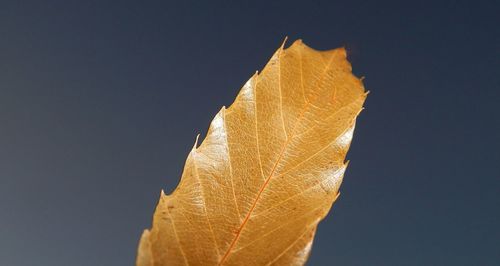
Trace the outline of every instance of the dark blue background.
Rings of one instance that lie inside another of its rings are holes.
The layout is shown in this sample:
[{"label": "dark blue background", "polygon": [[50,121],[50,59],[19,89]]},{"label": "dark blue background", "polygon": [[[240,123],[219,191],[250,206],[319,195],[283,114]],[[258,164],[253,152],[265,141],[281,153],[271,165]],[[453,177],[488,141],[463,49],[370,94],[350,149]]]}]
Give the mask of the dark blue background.
[{"label": "dark blue background", "polygon": [[189,2],[185,1],[31,1],[0,1],[0,265],[134,265],[138,239],[143,229],[149,227],[160,189],[172,190],[177,183],[187,154],[198,132],[205,133],[210,121],[221,106],[230,104],[243,84],[257,69],[261,69],[287,34],[291,41],[301,38],[314,48],[325,49],[346,46],[356,75],[366,76],[365,85],[371,92],[361,115],[348,158],[351,162],[342,189],[342,196],[326,220],[320,224],[309,265],[497,265],[500,261],[500,124],[498,103],[500,99],[500,8],[498,2],[462,1],[409,2],[305,1]]}]

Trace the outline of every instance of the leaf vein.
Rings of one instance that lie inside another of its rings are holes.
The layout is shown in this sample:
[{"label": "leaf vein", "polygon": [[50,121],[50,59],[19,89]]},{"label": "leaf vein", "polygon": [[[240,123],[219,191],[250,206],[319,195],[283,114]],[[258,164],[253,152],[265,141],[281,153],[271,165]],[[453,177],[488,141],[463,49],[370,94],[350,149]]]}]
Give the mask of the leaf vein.
[{"label": "leaf vein", "polygon": [[[222,265],[229,255],[232,249],[236,243],[240,236],[243,229],[251,215],[262,193],[266,187],[274,173],[275,170],[283,155],[287,145],[290,140],[297,125],[302,118],[307,109],[310,105],[306,103],[302,111],[293,128],[291,137],[287,139],[282,148],[280,152],[277,160],[274,165],[274,166],[269,175],[260,189],[252,206],[246,216],[244,220],[237,231],[236,235],[233,239],[229,247],[219,263],[219,265]],[[334,56],[332,56],[329,61],[324,70],[323,76],[327,72],[330,67],[333,60]],[[257,118],[256,120],[256,127],[257,125]],[[257,107],[255,111],[257,112]],[[256,87],[255,90],[256,93]],[[258,137],[258,131],[257,134]],[[262,170],[262,165],[261,168]]]}]

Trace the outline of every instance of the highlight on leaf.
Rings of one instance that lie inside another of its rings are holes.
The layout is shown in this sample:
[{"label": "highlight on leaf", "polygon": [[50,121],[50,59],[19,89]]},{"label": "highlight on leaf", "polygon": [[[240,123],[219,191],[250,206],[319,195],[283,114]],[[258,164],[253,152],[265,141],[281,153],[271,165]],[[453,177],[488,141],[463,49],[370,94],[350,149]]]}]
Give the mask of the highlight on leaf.
[{"label": "highlight on leaf", "polygon": [[347,165],[345,158],[352,139],[356,118],[360,112],[367,94],[360,79],[354,76],[344,48],[325,51],[317,51],[305,45],[300,39],[286,49],[282,46],[276,51],[261,73],[256,73],[247,81],[230,107],[223,107],[212,121],[206,137],[198,147],[197,140],[187,158],[179,185],[171,195],[166,195],[162,192],[154,214],[152,228],[144,231],[140,241],[136,266],[183,265],[303,265],[308,258],[318,223],[324,218],[339,195],[339,190]]}]

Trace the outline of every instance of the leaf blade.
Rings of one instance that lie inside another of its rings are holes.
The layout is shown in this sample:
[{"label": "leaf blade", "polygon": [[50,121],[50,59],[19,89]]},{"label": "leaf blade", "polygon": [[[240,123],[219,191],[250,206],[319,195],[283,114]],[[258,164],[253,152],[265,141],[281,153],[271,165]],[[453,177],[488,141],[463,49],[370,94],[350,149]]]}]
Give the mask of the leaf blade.
[{"label": "leaf blade", "polygon": [[[151,246],[151,253],[140,247],[138,257],[152,256],[153,265],[182,264],[224,265],[303,264],[307,259],[317,224],[323,219],[338,196],[338,191],[347,165],[344,160],[352,138],[356,117],[361,110],[366,94],[360,80],[353,76],[344,48],[321,52],[308,47],[300,41],[296,41],[292,46],[286,49],[280,47],[260,74],[256,74],[245,84],[232,105],[228,108],[223,107],[213,120],[205,139],[198,148],[194,147],[188,157],[179,186],[169,197],[162,194],[155,214],[152,230],[142,238],[140,246],[145,242]],[[149,265],[138,260],[137,266]],[[178,258],[180,252],[183,256],[183,261]]]}]

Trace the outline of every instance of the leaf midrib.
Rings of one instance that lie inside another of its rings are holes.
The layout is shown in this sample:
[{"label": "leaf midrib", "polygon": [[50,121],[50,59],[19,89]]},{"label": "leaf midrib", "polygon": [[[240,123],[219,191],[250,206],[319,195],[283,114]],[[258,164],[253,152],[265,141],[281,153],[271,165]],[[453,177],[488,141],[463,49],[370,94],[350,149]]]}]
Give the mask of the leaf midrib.
[{"label": "leaf midrib", "polygon": [[[279,156],[274,165],[270,173],[261,187],[255,199],[253,204],[239,228],[229,247],[220,261],[218,265],[222,265],[229,256],[232,250],[239,238],[244,227],[248,221],[259,200],[262,193],[267,186],[273,176],[277,166],[281,160],[285,151],[287,146],[294,135],[296,126],[302,119],[305,113],[313,101],[306,101],[299,117],[295,123],[292,129],[291,134],[286,140],[280,152]],[[321,81],[323,81],[323,77],[330,67],[334,57],[333,55],[329,60],[323,72],[323,76]],[[280,52],[278,55],[279,64],[281,65],[281,53],[283,50],[282,46]],[[257,124],[257,107],[255,111],[256,122]],[[255,85],[255,92],[257,89],[258,80]],[[279,71],[278,75],[281,76],[281,71]],[[319,97],[318,93],[314,100]],[[282,105],[281,98],[279,103]],[[255,95],[255,102],[256,100],[256,92]],[[302,70],[302,63],[301,65],[301,72]],[[282,106],[279,107],[282,109]]]}]

